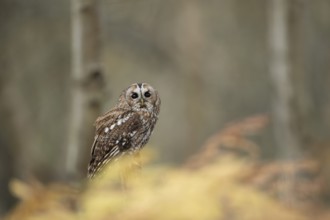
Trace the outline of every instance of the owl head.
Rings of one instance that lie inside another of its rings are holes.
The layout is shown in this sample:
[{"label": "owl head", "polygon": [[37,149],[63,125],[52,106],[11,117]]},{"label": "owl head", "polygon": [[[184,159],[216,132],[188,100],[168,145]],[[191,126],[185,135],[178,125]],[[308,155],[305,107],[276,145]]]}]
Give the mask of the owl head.
[{"label": "owl head", "polygon": [[145,111],[152,112],[158,114],[159,112],[160,103],[160,99],[157,90],[155,90],[152,86],[147,83],[134,83],[126,89],[123,92],[119,98],[119,107],[125,108],[129,108],[135,111]]}]

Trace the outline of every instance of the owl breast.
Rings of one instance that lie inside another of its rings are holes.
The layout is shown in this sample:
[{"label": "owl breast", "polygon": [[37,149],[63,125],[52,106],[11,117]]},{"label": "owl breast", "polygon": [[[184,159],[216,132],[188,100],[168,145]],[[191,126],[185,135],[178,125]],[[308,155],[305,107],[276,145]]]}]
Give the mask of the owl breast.
[{"label": "owl breast", "polygon": [[142,128],[144,129],[139,129],[141,130],[137,131],[136,135],[132,136],[132,143],[131,150],[134,151],[141,149],[144,145],[148,142],[154,128],[154,126],[157,120],[157,117],[150,113],[146,112],[141,112],[140,117],[141,122],[142,124]]}]

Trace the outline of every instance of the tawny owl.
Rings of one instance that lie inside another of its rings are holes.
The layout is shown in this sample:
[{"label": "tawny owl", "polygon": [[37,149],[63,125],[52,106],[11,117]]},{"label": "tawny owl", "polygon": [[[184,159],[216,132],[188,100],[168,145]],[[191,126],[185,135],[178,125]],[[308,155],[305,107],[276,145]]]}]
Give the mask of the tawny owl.
[{"label": "tawny owl", "polygon": [[96,133],[91,152],[91,159],[88,168],[88,177],[92,177],[106,164],[116,158],[126,153],[133,153],[139,151],[148,141],[157,121],[161,102],[157,91],[147,83],[134,83],[122,92],[115,107],[95,121]]}]

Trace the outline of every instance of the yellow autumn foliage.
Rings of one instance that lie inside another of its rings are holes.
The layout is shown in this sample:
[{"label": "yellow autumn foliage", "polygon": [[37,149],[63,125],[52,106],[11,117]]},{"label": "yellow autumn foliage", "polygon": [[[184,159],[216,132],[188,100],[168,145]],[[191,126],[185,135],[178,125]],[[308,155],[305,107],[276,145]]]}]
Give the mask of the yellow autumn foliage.
[{"label": "yellow autumn foliage", "polygon": [[[314,163],[307,163],[302,161],[297,165],[293,163],[288,164],[281,162],[262,165],[257,162],[258,153],[258,146],[246,138],[247,134],[257,133],[267,122],[267,117],[259,116],[246,119],[241,122],[232,124],[207,140],[201,151],[181,166],[173,166],[154,164],[149,163],[153,154],[147,149],[153,149],[149,146],[144,149],[141,157],[131,156],[124,157],[110,164],[101,174],[91,181],[87,180],[75,186],[63,184],[54,184],[44,185],[36,181],[25,183],[15,180],[11,183],[11,190],[20,200],[19,204],[9,213],[5,219],[10,220],[141,220],[228,220],[232,219],[245,220],[283,220],[326,219],[330,216],[328,212],[321,213],[319,208],[309,206],[309,210],[287,205],[274,195],[290,194],[291,188],[297,191],[293,194],[302,195],[320,194],[322,185],[318,178],[308,179],[301,179],[295,182],[295,187],[282,187],[281,172],[288,170],[290,174],[299,173],[313,173],[318,170]],[[247,156],[220,151],[220,148],[247,152]]]},{"label": "yellow autumn foliage", "polygon": [[201,219],[249,219],[253,220],[274,219],[307,219],[295,211],[289,209],[272,198],[246,184],[241,183],[240,179],[245,172],[252,168],[251,162],[238,159],[231,156],[217,158],[211,163],[200,168],[183,168],[155,165],[146,165],[140,168],[131,163],[131,158],[125,158],[111,165],[100,177],[88,182],[82,187],[72,187],[55,184],[44,186],[38,183],[33,183],[29,185],[16,181],[12,185],[13,192],[23,200],[6,219],[53,220],[61,219],[68,220],[80,219],[103,220],[108,219],[117,220],[153,220],[157,219],[162,220],[176,219],[180,220]]}]

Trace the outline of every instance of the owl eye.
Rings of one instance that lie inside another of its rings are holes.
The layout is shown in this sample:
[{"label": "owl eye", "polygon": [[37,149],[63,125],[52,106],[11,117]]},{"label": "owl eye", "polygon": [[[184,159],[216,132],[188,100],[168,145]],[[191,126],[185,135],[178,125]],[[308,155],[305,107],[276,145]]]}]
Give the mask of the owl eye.
[{"label": "owl eye", "polygon": [[152,95],[151,94],[149,91],[146,91],[144,94],[145,97],[148,98]]},{"label": "owl eye", "polygon": [[138,98],[138,94],[134,92],[131,94],[131,98],[134,99]]}]

